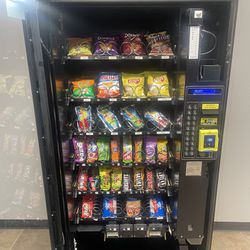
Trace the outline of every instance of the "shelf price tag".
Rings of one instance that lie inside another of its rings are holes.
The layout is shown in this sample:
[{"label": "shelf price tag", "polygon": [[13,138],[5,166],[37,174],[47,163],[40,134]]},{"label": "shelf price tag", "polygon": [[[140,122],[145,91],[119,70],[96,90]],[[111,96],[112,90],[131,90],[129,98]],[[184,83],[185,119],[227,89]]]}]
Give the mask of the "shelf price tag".
[{"label": "shelf price tag", "polygon": [[165,98],[159,98],[156,100],[161,101],[170,101],[172,99],[167,97]]},{"label": "shelf price tag", "polygon": [[111,132],[111,135],[118,135],[118,132]]},{"label": "shelf price tag", "polygon": [[108,59],[111,60],[116,60],[117,58],[117,56],[109,56]]},{"label": "shelf price tag", "polygon": [[117,100],[117,98],[110,98],[109,101],[112,102],[116,102]]},{"label": "shelf price tag", "polygon": [[87,132],[86,135],[93,135],[93,132]]},{"label": "shelf price tag", "polygon": [[161,59],[169,59],[171,57],[167,56],[161,56]]},{"label": "shelf price tag", "polygon": [[156,134],[164,135],[165,134],[170,134],[170,131],[157,131]]},{"label": "shelf price tag", "polygon": [[88,60],[90,58],[87,56],[80,56],[80,60]]},{"label": "shelf price tag", "polygon": [[142,135],[142,132],[135,132],[135,135]]},{"label": "shelf price tag", "polygon": [[138,60],[142,60],[143,58],[143,56],[135,56],[135,59]]},{"label": "shelf price tag", "polygon": [[84,102],[90,102],[92,100],[88,98],[87,99],[83,99]]}]

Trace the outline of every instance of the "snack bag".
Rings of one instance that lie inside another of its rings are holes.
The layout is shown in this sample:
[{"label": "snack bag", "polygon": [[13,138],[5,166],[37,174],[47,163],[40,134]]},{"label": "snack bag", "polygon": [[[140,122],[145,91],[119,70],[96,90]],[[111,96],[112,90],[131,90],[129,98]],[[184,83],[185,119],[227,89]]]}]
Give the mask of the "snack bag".
[{"label": "snack bag", "polygon": [[157,196],[154,196],[150,198],[150,218],[159,218],[164,217],[165,212],[164,211],[164,205],[162,200],[161,197]]},{"label": "snack bag", "polygon": [[155,110],[149,110],[144,113],[144,115],[145,119],[153,124],[157,129],[162,130],[166,129],[171,123],[170,119],[169,119],[160,112],[159,112]]},{"label": "snack bag", "polygon": [[132,163],[133,159],[132,144],[132,140],[131,136],[124,136],[123,139],[123,163],[127,164]]},{"label": "snack bag", "polygon": [[174,156],[176,160],[180,160],[181,156],[181,141],[177,140],[174,140]]},{"label": "snack bag", "polygon": [[129,218],[140,216],[141,214],[141,200],[134,198],[128,198],[128,200],[126,202],[126,213],[127,217],[131,217]]},{"label": "snack bag", "polygon": [[156,137],[150,136],[151,137],[146,137],[145,140],[145,152],[146,154],[145,159],[146,157],[145,162],[149,164],[155,164],[156,162],[156,147],[157,141]]},{"label": "snack bag", "polygon": [[155,33],[153,33],[145,36],[148,43],[149,56],[172,56],[173,54],[173,52],[170,46],[170,36],[166,34],[168,33],[166,31]]},{"label": "snack bag", "polygon": [[110,159],[110,151],[109,142],[109,138],[105,137],[101,137],[97,139],[98,155],[98,160],[101,161],[109,161]]},{"label": "snack bag", "polygon": [[155,190],[155,186],[154,175],[153,170],[151,168],[147,168],[146,171],[146,190],[150,192],[150,191],[154,191]]},{"label": "snack bag", "polygon": [[132,105],[122,108],[121,109],[121,113],[124,119],[127,123],[133,130],[137,131],[144,127],[144,123],[142,119],[138,113],[134,105]]},{"label": "snack bag", "polygon": [[93,79],[82,79],[80,80],[73,81],[71,82],[72,86],[72,98],[94,98],[94,88],[95,80]]},{"label": "snack bag", "polygon": [[81,138],[82,139],[74,137],[72,140],[74,150],[75,162],[76,163],[81,163],[86,161],[86,146],[85,141]]},{"label": "snack bag", "polygon": [[121,50],[122,55],[127,56],[134,55],[139,56],[146,55],[146,49],[144,44],[142,40],[142,36],[141,34],[137,34],[125,33],[122,35],[122,39]]},{"label": "snack bag", "polygon": [[86,133],[86,132],[90,132],[93,130],[94,122],[92,115],[91,107],[90,105],[86,107],[82,106],[77,106],[75,107],[75,111],[77,118],[77,123],[78,131]]},{"label": "snack bag", "polygon": [[142,137],[134,137],[134,162],[137,163],[142,163],[143,157],[143,142]]},{"label": "snack bag", "polygon": [[145,97],[144,90],[144,83],[145,79],[144,78],[144,74],[130,74],[122,73],[122,80],[124,93],[124,97],[130,98],[137,97]]},{"label": "snack bag", "polygon": [[102,216],[104,219],[107,218],[116,218],[117,216],[117,201],[116,197],[104,197],[103,203]]},{"label": "snack bag", "polygon": [[161,169],[157,168],[159,169],[156,169],[156,185],[158,190],[162,190],[166,189],[167,185],[167,176],[165,171]]},{"label": "snack bag", "polygon": [[151,97],[170,97],[169,88],[169,80],[166,72],[145,72],[146,77],[147,81],[147,85],[148,89],[147,96]]},{"label": "snack bag", "polygon": [[87,163],[93,163],[98,160],[98,148],[96,143],[94,139],[95,138],[89,138],[87,141]]},{"label": "snack bag", "polygon": [[138,167],[134,167],[134,189],[140,191],[144,190],[144,167],[142,166],[136,166]]},{"label": "snack bag", "polygon": [[78,173],[77,182],[77,190],[80,191],[87,191],[88,189],[88,175],[86,170],[81,168]]},{"label": "snack bag", "polygon": [[167,147],[168,143],[167,139],[163,138],[158,138],[157,141],[157,157],[159,162],[166,163],[168,160],[168,152]]},{"label": "snack bag", "polygon": [[114,56],[119,54],[118,51],[118,47],[117,38],[115,37],[106,37],[98,36],[96,39],[94,46],[94,55],[110,56]]},{"label": "snack bag", "polygon": [[99,189],[99,185],[100,181],[99,176],[96,169],[92,169],[91,174],[91,176],[89,178],[89,185],[90,191],[97,191]]},{"label": "snack bag", "polygon": [[83,197],[82,201],[81,218],[84,219],[92,219],[93,215],[94,201],[94,197],[91,195],[87,195]]},{"label": "snack bag", "polygon": [[120,147],[119,138],[117,137],[113,137],[111,140],[111,160],[114,164],[115,163],[119,162],[120,154]]},{"label": "snack bag", "polygon": [[112,98],[121,96],[120,85],[120,74],[116,73],[100,73],[97,84],[97,98]]},{"label": "snack bag", "polygon": [[92,38],[68,38],[68,57],[72,58],[84,56],[88,56],[92,55],[91,49],[92,47]]},{"label": "snack bag", "polygon": [[131,176],[131,171],[128,169],[127,169],[123,171],[123,192],[129,192],[132,190],[131,179],[132,181]]},{"label": "snack bag", "polygon": [[114,167],[112,168],[111,177],[111,187],[112,191],[119,191],[122,187],[122,168],[120,167]]},{"label": "snack bag", "polygon": [[97,108],[97,114],[100,119],[103,123],[106,128],[111,132],[113,132],[119,129],[120,128],[120,124],[117,118],[113,112],[111,111],[111,107],[108,105],[99,105]]},{"label": "snack bag", "polygon": [[111,176],[110,178],[111,170],[112,170],[111,167],[105,166],[101,166],[99,167],[100,183],[100,187],[102,191],[109,191],[111,187]]}]

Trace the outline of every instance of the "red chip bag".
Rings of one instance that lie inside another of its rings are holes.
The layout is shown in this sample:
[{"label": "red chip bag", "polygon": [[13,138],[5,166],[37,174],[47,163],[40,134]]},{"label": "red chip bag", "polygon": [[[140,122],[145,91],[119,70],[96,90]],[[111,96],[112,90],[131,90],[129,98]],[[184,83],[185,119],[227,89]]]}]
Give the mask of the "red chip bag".
[{"label": "red chip bag", "polygon": [[128,56],[133,55],[139,56],[143,55],[146,55],[146,51],[145,46],[142,40],[142,35],[140,34],[136,34],[126,33],[122,35],[122,39],[121,50],[122,55]]}]

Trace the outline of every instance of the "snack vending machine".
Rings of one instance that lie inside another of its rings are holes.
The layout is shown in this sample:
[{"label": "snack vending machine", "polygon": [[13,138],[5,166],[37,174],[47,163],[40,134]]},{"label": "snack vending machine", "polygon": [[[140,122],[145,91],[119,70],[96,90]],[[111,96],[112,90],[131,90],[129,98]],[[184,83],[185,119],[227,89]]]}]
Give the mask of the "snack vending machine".
[{"label": "snack vending machine", "polygon": [[25,15],[24,28],[39,140],[52,249],[116,249],[123,248],[164,249],[210,249],[225,115],[237,6],[237,0],[208,0],[202,1],[170,0],[160,1],[62,0],[21,2]]}]

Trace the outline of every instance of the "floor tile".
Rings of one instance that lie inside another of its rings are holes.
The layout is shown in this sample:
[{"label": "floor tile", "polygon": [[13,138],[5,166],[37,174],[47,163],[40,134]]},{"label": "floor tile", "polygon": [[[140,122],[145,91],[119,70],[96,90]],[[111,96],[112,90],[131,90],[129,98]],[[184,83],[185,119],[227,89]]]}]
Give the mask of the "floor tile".
[{"label": "floor tile", "polygon": [[21,229],[0,229],[0,250],[7,250],[11,249],[12,246],[17,239],[19,237],[23,230]]},{"label": "floor tile", "polygon": [[22,233],[18,239],[15,243],[11,250],[50,250],[50,242],[49,233],[47,229],[25,229]]}]

